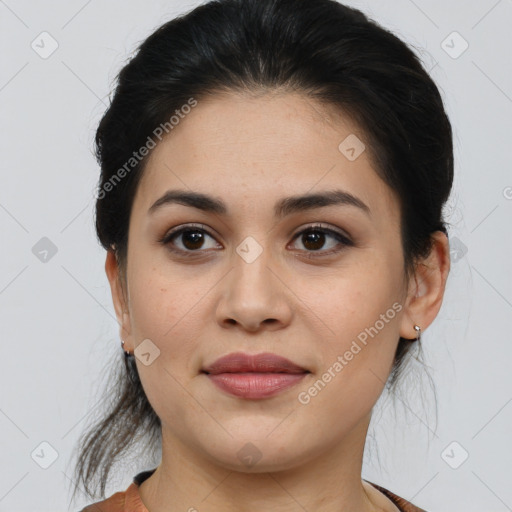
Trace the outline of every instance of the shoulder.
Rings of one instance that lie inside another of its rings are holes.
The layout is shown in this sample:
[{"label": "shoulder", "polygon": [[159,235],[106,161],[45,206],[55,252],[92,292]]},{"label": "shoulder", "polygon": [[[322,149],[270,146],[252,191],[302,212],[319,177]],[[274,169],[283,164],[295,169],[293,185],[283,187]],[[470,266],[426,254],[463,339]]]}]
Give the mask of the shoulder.
[{"label": "shoulder", "polygon": [[368,483],[379,491],[383,494],[396,505],[400,512],[428,512],[418,507],[414,505],[410,502],[392,492],[386,488],[383,487],[372,482],[366,481]]},{"label": "shoulder", "polygon": [[81,510],[80,512],[124,512],[125,508],[126,492],[117,492],[108,498],[104,500],[90,505]]},{"label": "shoulder", "polygon": [[117,492],[105,500],[92,504],[85,508],[81,512],[148,512],[141,499],[139,492],[138,481],[139,474],[124,492]]}]

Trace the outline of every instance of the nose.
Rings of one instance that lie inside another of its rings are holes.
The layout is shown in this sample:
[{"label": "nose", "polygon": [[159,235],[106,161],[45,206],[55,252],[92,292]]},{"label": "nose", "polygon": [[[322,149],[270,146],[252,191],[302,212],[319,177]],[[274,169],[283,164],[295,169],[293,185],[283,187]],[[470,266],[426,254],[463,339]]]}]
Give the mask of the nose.
[{"label": "nose", "polygon": [[278,266],[272,264],[269,251],[265,249],[254,261],[244,259],[237,252],[233,252],[233,267],[219,285],[221,289],[221,294],[216,313],[218,323],[224,328],[236,326],[252,333],[262,329],[271,330],[277,330],[286,327],[291,321],[293,315],[292,300],[293,295],[286,284],[283,273]]}]

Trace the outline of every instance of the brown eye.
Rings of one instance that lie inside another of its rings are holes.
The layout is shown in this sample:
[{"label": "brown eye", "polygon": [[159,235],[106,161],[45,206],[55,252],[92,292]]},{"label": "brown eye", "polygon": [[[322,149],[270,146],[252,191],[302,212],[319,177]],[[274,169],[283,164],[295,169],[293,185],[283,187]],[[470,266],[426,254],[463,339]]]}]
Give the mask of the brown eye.
[{"label": "brown eye", "polygon": [[198,230],[185,230],[181,232],[182,239],[182,243],[187,249],[191,250],[200,249],[204,243],[204,233]]},{"label": "brown eye", "polygon": [[302,241],[304,246],[309,250],[318,250],[322,248],[325,243],[326,236],[324,232],[321,232],[317,230],[315,231],[310,231],[302,233]]},{"label": "brown eye", "polygon": [[[349,238],[339,232],[319,226],[311,226],[297,234],[293,239],[302,242],[305,252],[319,252],[318,256],[323,256],[333,254],[338,252],[346,246],[352,246],[353,244]],[[326,244],[328,245],[326,250],[321,248],[325,248]],[[337,249],[335,248],[340,246],[342,247]],[[314,257],[315,255],[310,255]]]},{"label": "brown eye", "polygon": [[204,250],[212,248],[218,248],[218,244],[214,243],[209,247],[206,246],[208,238],[212,239],[215,243],[215,240],[208,232],[201,228],[192,226],[188,226],[169,232],[161,241],[162,244],[168,247],[171,251],[180,253],[201,252]]}]

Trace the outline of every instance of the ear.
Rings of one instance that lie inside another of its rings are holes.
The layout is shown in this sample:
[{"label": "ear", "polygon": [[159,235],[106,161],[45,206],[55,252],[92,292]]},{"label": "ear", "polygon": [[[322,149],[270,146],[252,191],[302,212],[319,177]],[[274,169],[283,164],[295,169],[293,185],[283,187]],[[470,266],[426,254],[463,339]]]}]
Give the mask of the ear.
[{"label": "ear", "polygon": [[134,348],[130,318],[128,310],[128,302],[126,296],[122,277],[117,259],[113,250],[108,250],[105,263],[105,269],[110,285],[113,303],[118,323],[120,327],[120,337],[125,343],[123,348],[133,353]]},{"label": "ear", "polygon": [[409,283],[408,293],[400,326],[400,336],[407,339],[415,339],[417,335],[413,325],[418,325],[422,332],[432,323],[440,310],[445,290],[446,283],[450,268],[450,256],[448,238],[441,230],[432,234],[433,244],[430,254],[417,264],[415,272]]}]

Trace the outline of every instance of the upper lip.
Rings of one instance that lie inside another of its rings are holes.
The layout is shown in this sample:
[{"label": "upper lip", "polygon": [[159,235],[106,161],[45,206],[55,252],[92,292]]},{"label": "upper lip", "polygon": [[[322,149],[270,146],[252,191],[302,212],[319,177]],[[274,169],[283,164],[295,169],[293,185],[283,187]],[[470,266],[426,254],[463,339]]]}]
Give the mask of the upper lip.
[{"label": "upper lip", "polygon": [[293,374],[302,373],[310,373],[306,369],[281,356],[271,353],[262,353],[254,355],[247,354],[239,352],[229,354],[218,359],[211,364],[202,368],[203,372],[210,374],[232,373],[245,372],[272,373],[289,373]]}]

